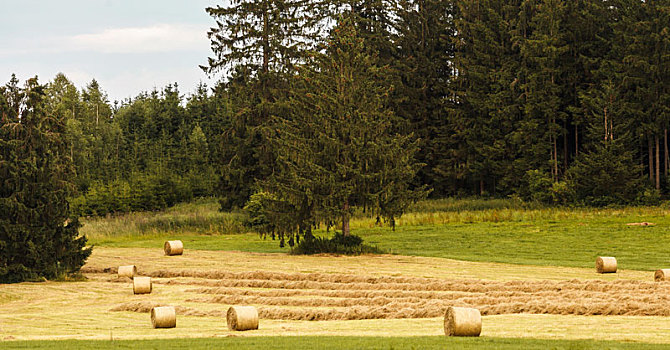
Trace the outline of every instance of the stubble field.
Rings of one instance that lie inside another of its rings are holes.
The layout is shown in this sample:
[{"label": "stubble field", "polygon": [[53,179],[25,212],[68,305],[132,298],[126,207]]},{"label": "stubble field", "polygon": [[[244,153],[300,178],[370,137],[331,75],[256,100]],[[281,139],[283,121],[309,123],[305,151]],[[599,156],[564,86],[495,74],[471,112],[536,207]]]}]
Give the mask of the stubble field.
[{"label": "stubble field", "polygon": [[[217,240],[222,236],[172,232],[158,233],[144,241],[147,247],[116,247],[112,243],[97,247],[83,270],[87,281],[25,283],[0,286],[0,348],[62,347],[66,348],[123,346],[125,341],[144,341],[180,347],[175,338],[192,339],[183,347],[257,346],[289,348],[300,339],[303,348],[321,348],[325,345],[337,348],[372,348],[443,347],[447,344],[462,348],[613,348],[624,347],[641,348],[670,346],[670,282],[654,282],[652,271],[623,269],[614,274],[600,275],[591,267],[547,266],[458,260],[439,257],[397,255],[335,256],[294,256],[279,252],[247,252],[228,250],[189,249],[189,241]],[[483,314],[481,339],[447,339],[443,334],[443,314],[448,306],[477,307]],[[225,314],[230,305],[254,305],[259,309],[260,329],[233,333],[226,328]],[[133,295],[131,279],[117,278],[116,267],[128,264],[136,264],[140,275],[153,277],[154,291],[147,295]],[[152,330],[149,315],[151,306],[174,305],[177,311],[177,328]],[[184,239],[187,248],[183,256],[163,256],[162,246],[152,242],[167,236]],[[38,342],[68,339],[88,341],[47,343]],[[662,248],[650,253],[658,260],[662,254]],[[645,217],[613,218],[616,222]],[[120,245],[133,241],[123,237]],[[272,241],[257,244],[276,245]]]}]

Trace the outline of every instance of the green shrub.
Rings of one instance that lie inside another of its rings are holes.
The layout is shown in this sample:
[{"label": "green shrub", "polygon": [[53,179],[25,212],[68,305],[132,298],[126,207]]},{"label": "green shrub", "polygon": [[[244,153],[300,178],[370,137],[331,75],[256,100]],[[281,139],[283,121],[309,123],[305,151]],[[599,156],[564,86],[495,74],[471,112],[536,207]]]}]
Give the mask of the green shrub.
[{"label": "green shrub", "polygon": [[268,209],[266,208],[268,201],[274,199],[273,195],[267,192],[257,192],[250,197],[247,203],[244,207],[243,210],[247,215],[244,225],[253,231],[265,235],[274,231],[274,226],[271,222],[268,213]]},{"label": "green shrub", "polygon": [[641,205],[650,206],[658,206],[661,202],[661,194],[659,190],[652,188],[647,188],[638,196],[636,200],[637,204]]},{"label": "green shrub", "polygon": [[616,139],[611,141],[605,141],[595,145],[589,152],[581,153],[568,170],[567,175],[573,185],[576,201],[580,204],[594,206],[623,205],[634,202],[644,190],[644,180],[641,176],[641,168],[633,157],[632,153],[621,140]]},{"label": "green shrub", "polygon": [[318,237],[313,236],[308,238],[307,237],[303,239],[291,250],[291,254],[300,255],[318,254],[327,253],[349,255],[372,254],[379,254],[384,252],[377,247],[364,244],[361,237],[354,235],[344,236],[342,233],[338,232],[332,238]]}]

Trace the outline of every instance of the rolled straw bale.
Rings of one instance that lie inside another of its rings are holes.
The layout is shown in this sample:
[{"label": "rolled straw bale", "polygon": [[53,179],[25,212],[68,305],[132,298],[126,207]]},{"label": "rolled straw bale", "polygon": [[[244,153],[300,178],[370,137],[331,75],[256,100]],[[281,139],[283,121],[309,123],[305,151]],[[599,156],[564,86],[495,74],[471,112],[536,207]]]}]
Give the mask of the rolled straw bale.
[{"label": "rolled straw bale", "polygon": [[596,269],[598,273],[616,273],[617,269],[617,262],[615,257],[598,257],[596,260]]},{"label": "rolled straw bale", "polygon": [[447,336],[480,336],[482,326],[481,315],[479,309],[458,307],[449,307],[446,312],[444,318],[444,331]]},{"label": "rolled straw bale", "polygon": [[258,329],[259,323],[258,313],[257,309],[253,306],[233,306],[228,309],[227,314],[227,323],[230,330],[240,331]]},{"label": "rolled straw bale", "polygon": [[182,241],[178,240],[173,240],[175,241],[166,241],[164,245],[164,249],[165,255],[171,256],[174,255],[182,255],[183,253],[183,245]]},{"label": "rolled straw bale", "polygon": [[660,269],[656,271],[655,270],[654,279],[656,282],[661,281],[670,280],[670,269]]},{"label": "rolled straw bale", "polygon": [[174,307],[170,306],[164,306],[160,307],[153,307],[151,310],[151,320],[153,328],[172,328],[176,327],[176,312]]},{"label": "rolled straw bale", "polygon": [[152,292],[152,286],[151,277],[134,277],[133,280],[133,290],[134,294],[148,294]]},{"label": "rolled straw bale", "polygon": [[135,265],[129,265],[127,266],[119,266],[118,271],[118,276],[119,278],[123,277],[127,277],[132,278],[137,274],[137,269]]}]

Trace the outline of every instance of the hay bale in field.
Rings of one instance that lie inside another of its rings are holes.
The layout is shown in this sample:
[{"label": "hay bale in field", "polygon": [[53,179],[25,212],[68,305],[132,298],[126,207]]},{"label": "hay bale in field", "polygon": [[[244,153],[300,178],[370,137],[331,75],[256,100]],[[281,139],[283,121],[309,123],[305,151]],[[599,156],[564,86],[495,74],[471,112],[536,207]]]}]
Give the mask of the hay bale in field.
[{"label": "hay bale in field", "polygon": [[617,269],[617,262],[615,257],[598,257],[596,260],[596,269],[598,273],[616,273]]},{"label": "hay bale in field", "polygon": [[654,279],[654,280],[658,282],[661,281],[670,280],[670,269],[660,269],[656,271],[655,270]]},{"label": "hay bale in field", "polygon": [[164,306],[160,307],[155,307],[151,309],[151,320],[153,328],[172,328],[176,327],[176,312],[174,307],[170,306]]},{"label": "hay bale in field", "polygon": [[137,274],[137,269],[135,265],[129,265],[127,266],[119,266],[118,271],[118,277],[120,278],[125,277],[132,278],[136,276]]},{"label": "hay bale in field", "polygon": [[229,330],[242,331],[249,330],[258,329],[259,323],[258,313],[257,309],[253,306],[233,306],[228,309],[227,314],[227,322]]},{"label": "hay bale in field", "polygon": [[148,294],[152,292],[152,286],[151,277],[134,277],[133,280],[133,290],[134,294]]},{"label": "hay bale in field", "polygon": [[171,256],[176,255],[182,255],[183,253],[183,245],[182,241],[178,240],[173,240],[175,241],[166,241],[164,245],[164,249],[165,255]]},{"label": "hay bale in field", "polygon": [[479,309],[458,307],[449,307],[446,312],[444,318],[444,327],[445,335],[450,336],[480,336],[482,326],[481,315]]}]

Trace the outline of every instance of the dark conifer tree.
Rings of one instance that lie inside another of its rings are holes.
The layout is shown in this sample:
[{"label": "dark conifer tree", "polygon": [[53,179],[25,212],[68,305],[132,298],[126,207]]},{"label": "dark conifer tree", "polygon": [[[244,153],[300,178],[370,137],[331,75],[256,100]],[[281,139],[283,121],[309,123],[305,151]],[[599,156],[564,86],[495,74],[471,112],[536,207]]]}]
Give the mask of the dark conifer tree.
[{"label": "dark conifer tree", "polygon": [[400,78],[393,95],[393,103],[397,116],[408,124],[404,132],[413,132],[420,140],[420,148],[416,158],[426,165],[417,173],[416,184],[430,184],[434,190],[431,195],[444,196],[454,192],[458,186],[450,175],[449,166],[458,146],[454,141],[447,124],[447,106],[453,102],[448,94],[449,84],[455,74],[452,62],[455,31],[453,20],[456,15],[455,2],[447,0],[402,0],[399,5],[397,27],[398,33],[393,65]]},{"label": "dark conifer tree", "polygon": [[253,191],[255,182],[264,179],[273,171],[274,155],[268,146],[262,130],[267,124],[271,116],[283,113],[281,103],[286,95],[286,77],[293,64],[303,59],[304,50],[317,42],[329,2],[298,0],[234,0],[228,5],[207,8],[207,12],[215,19],[216,25],[208,33],[214,55],[203,68],[206,72],[213,74],[223,71],[228,78],[235,119],[227,132],[228,144],[232,151],[229,156],[221,160],[222,174],[219,189],[222,208],[242,207]]},{"label": "dark conifer tree", "polygon": [[413,158],[418,146],[411,135],[400,135],[393,128],[394,114],[388,107],[391,85],[385,78],[388,66],[378,67],[376,58],[367,53],[364,39],[358,35],[354,20],[345,16],[333,30],[323,53],[315,52],[313,64],[299,67],[291,94],[292,115],[277,120],[272,128],[274,133],[273,142],[278,154],[278,171],[264,186],[295,210],[292,214],[296,229],[304,219],[328,224],[340,223],[345,236],[350,235],[349,220],[354,207],[367,208],[394,225],[395,219],[400,216],[411,202],[425,195],[424,189],[410,190],[409,185],[420,166]]},{"label": "dark conifer tree", "polygon": [[37,78],[28,80],[24,88],[20,88],[14,76],[8,85],[0,89],[0,282],[17,282],[42,278],[52,279],[77,272],[90,254],[90,248],[85,248],[86,238],[78,235],[79,224],[77,218],[69,218],[69,206],[67,200],[73,189],[72,181],[73,169],[65,136],[65,117],[47,114],[44,87],[38,84]]}]

